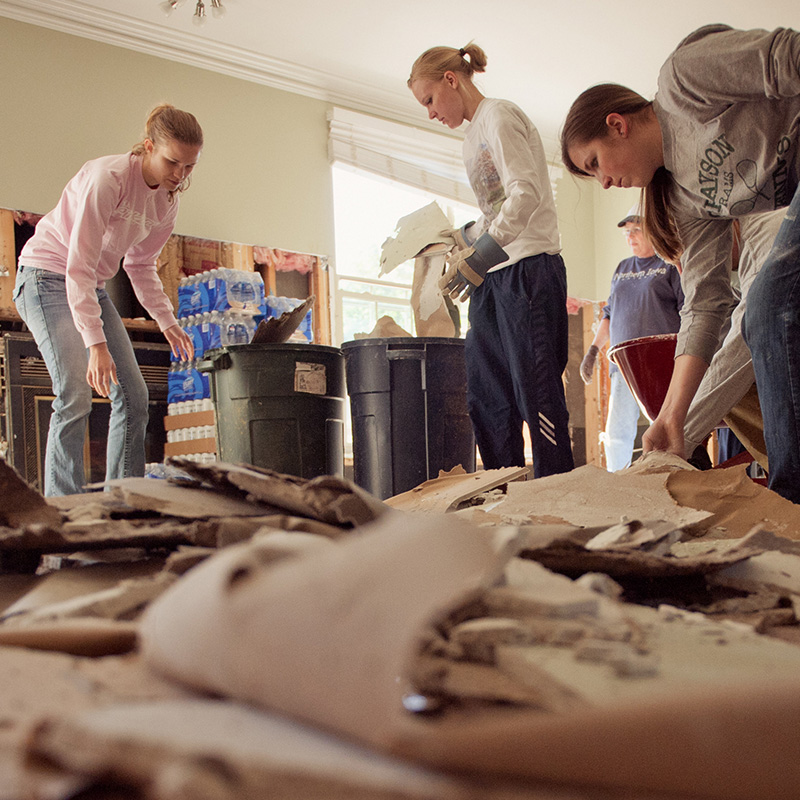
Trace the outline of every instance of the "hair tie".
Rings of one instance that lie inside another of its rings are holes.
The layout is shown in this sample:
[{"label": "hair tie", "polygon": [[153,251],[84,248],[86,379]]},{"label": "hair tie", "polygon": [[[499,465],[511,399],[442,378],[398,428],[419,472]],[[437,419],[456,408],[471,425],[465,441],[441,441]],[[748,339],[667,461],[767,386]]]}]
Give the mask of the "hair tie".
[{"label": "hair tie", "polygon": [[462,58],[464,57],[465,53],[466,52],[464,48],[460,48],[458,52],[459,52],[459,56]]}]

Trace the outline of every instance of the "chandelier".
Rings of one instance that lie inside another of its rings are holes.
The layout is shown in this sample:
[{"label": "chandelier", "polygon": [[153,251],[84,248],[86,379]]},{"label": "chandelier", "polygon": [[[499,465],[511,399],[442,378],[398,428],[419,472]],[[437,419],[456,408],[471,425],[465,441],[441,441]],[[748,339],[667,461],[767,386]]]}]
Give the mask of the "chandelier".
[{"label": "chandelier", "polygon": [[[193,16],[193,22],[198,25],[203,25],[207,17],[206,8],[206,4],[201,0],[196,0],[195,10]],[[183,4],[186,0],[166,0],[159,5],[166,15],[170,15],[175,9]],[[222,4],[221,0],[209,0],[213,16],[218,18],[224,16],[226,9]]]}]

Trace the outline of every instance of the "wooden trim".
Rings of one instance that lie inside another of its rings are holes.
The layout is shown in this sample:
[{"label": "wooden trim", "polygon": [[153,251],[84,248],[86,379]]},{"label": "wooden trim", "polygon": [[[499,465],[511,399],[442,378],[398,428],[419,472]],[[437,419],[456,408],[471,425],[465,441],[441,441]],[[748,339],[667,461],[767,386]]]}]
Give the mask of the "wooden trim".
[{"label": "wooden trim", "polygon": [[12,297],[16,274],[15,227],[13,211],[8,209],[0,209],[0,308],[14,308]]}]

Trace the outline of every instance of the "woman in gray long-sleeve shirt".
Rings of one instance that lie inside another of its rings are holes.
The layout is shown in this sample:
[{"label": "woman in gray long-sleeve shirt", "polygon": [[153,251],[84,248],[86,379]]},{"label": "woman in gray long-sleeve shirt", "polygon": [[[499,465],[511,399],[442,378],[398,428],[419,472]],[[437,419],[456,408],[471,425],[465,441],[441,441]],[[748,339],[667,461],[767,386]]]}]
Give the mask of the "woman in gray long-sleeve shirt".
[{"label": "woman in gray long-sleeve shirt", "polygon": [[682,263],[685,299],[672,382],[661,412],[645,436],[645,449],[667,450],[684,456],[684,426],[687,410],[719,342],[720,329],[735,300],[730,281],[732,218],[791,205],[769,257],[750,290],[744,328],[751,351],[763,414],[770,469],[770,487],[794,502],[800,502],[800,221],[800,193],[795,194],[800,180],[800,33],[789,29],[740,31],[721,25],[703,27],[682,41],[661,69],[656,97],[652,103],[627,88],[607,83],[587,90],[572,105],[562,132],[562,153],[566,167],[573,173],[596,178],[605,188],[635,186],[644,189],[645,227],[658,253],[667,260]]}]

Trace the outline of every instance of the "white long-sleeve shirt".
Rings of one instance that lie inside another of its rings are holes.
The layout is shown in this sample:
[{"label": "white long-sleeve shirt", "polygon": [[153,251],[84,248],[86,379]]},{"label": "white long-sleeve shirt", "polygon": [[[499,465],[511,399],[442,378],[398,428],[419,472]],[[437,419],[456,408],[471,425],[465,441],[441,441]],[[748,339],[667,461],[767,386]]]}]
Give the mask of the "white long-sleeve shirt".
[{"label": "white long-sleeve shirt", "polygon": [[171,200],[166,187],[150,188],[142,175],[142,157],[129,153],[103,157],[87,162],[66,186],[56,207],[38,222],[34,235],[24,246],[18,261],[22,266],[45,269],[66,276],[67,297],[75,324],[87,347],[105,341],[96,290],[117,273],[122,261],[138,299],[162,330],[176,324],[174,311],[156,271],[157,257],[173,230],[179,205],[178,194]]},{"label": "white long-sleeve shirt", "polygon": [[498,269],[518,262],[523,258],[543,253],[556,254],[561,250],[555,205],[543,146],[537,129],[520,108],[509,101],[485,97],[480,103],[468,127],[463,147],[463,158],[470,182],[483,216],[468,231],[471,240],[486,232],[509,254],[508,260],[492,269]]}]

